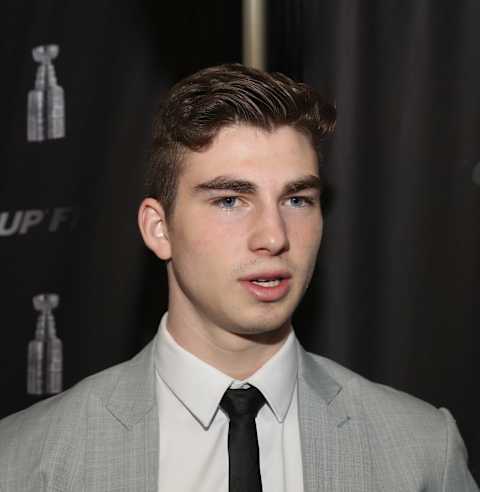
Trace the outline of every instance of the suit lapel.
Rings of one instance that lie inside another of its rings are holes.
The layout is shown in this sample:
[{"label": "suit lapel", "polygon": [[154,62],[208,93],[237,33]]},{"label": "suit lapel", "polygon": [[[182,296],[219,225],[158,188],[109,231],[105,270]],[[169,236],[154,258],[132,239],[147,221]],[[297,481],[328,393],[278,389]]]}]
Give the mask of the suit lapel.
[{"label": "suit lapel", "polygon": [[[94,492],[110,490],[129,492],[155,492],[158,486],[158,439],[159,435],[157,406],[155,397],[154,340],[133,359],[124,365],[111,393],[104,401],[92,399],[87,434],[85,489]],[[355,382],[343,387],[327,372],[322,363],[300,348],[299,352],[298,405],[304,476],[305,492],[372,492],[371,457],[361,403]]]},{"label": "suit lapel", "polygon": [[105,401],[92,400],[89,416],[87,439],[85,490],[97,492],[111,490],[129,492],[155,492],[158,486],[158,415],[155,394],[155,379],[153,361],[153,341],[135,357],[124,365],[113,389]]},{"label": "suit lapel", "polygon": [[347,388],[342,388],[320,363],[304,350],[300,348],[299,359],[298,399],[299,397],[299,418],[302,447],[305,492],[333,491],[372,492],[371,455],[360,400],[355,390],[355,384],[349,384]]}]

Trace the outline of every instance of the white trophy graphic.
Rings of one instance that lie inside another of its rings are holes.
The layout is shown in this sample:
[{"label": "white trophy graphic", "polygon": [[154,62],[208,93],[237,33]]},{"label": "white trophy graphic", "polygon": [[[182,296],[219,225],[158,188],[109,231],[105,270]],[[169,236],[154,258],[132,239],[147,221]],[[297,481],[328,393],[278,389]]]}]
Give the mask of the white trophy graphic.
[{"label": "white trophy graphic", "polygon": [[54,66],[52,60],[56,58],[59,52],[59,47],[56,45],[36,46],[32,51],[33,59],[40,64],[37,69],[34,89],[28,92],[27,123],[27,140],[33,142],[43,141],[47,139],[57,139],[65,136],[65,114],[64,91],[57,83]]},{"label": "white trophy graphic", "polygon": [[27,392],[34,395],[53,394],[58,393],[62,391],[62,378],[63,360],[62,341],[56,336],[55,321],[52,312],[59,304],[59,296],[55,294],[40,294],[32,298],[34,307],[39,313],[36,326],[35,337],[29,344],[28,349]]}]

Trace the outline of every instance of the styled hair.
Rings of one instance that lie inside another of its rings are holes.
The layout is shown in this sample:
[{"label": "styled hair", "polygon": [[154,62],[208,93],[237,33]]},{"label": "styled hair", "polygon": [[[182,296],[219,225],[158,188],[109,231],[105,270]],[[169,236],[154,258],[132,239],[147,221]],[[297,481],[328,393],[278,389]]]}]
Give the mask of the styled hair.
[{"label": "styled hair", "polygon": [[199,151],[207,148],[222,128],[237,124],[251,125],[269,131],[282,126],[290,126],[309,137],[320,159],[320,144],[334,132],[336,113],[335,108],[324,100],[313,88],[303,83],[296,82],[281,73],[269,73],[237,64],[226,64],[201,70],[175,84],[160,105],[153,123],[152,143],[149,155],[146,184],[146,195],[160,200],[168,219],[173,209],[179,180],[182,171],[183,159],[187,151]]}]

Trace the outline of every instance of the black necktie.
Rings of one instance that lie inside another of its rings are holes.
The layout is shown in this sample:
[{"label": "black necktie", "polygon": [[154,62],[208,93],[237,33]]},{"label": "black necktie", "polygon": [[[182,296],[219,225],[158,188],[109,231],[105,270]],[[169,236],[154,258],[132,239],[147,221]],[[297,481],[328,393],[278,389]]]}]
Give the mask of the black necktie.
[{"label": "black necktie", "polygon": [[259,463],[259,451],[255,419],[258,412],[265,402],[263,395],[257,388],[251,386],[247,389],[227,390],[220,403],[221,408],[227,413],[230,419],[228,437],[229,467],[229,492],[262,492],[262,487]]}]

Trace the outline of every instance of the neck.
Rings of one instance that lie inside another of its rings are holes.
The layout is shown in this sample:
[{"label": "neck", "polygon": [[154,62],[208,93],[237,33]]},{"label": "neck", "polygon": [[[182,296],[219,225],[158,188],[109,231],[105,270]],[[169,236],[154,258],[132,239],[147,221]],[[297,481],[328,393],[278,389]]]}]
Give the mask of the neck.
[{"label": "neck", "polygon": [[239,334],[217,326],[212,322],[196,317],[189,316],[182,313],[170,306],[168,317],[168,331],[174,339],[180,346],[200,359],[236,380],[245,380],[253,374],[269,360],[281,347],[291,331],[291,325],[289,321],[277,329],[267,332],[251,334]]}]

